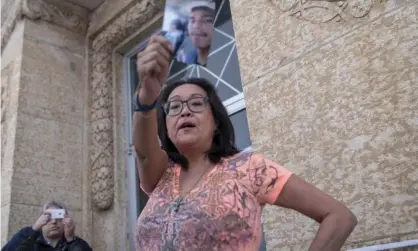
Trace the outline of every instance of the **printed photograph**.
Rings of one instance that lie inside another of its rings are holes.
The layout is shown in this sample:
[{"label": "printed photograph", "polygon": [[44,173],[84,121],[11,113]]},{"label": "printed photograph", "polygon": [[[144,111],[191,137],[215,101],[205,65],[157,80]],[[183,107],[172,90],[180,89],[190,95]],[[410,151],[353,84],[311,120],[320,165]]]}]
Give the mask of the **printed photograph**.
[{"label": "printed photograph", "polygon": [[187,64],[195,64],[203,66],[206,66],[211,47],[214,27],[214,22],[216,15],[216,3],[212,0],[167,0],[164,13],[162,32],[165,37],[172,42],[174,53],[173,57],[176,61]]}]

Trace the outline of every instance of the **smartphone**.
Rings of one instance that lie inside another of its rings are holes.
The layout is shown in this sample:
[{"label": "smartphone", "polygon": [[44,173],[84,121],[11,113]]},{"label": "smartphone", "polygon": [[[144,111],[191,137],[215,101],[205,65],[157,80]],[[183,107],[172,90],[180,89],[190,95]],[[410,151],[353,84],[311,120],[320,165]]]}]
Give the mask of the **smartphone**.
[{"label": "smartphone", "polygon": [[172,32],[162,31],[160,34],[170,41],[173,49],[172,56],[172,57],[176,57],[178,51],[184,40],[184,33],[180,31],[178,32]]},{"label": "smartphone", "polygon": [[51,214],[51,219],[63,219],[65,216],[65,210],[63,209],[48,209],[50,210],[46,210]]}]

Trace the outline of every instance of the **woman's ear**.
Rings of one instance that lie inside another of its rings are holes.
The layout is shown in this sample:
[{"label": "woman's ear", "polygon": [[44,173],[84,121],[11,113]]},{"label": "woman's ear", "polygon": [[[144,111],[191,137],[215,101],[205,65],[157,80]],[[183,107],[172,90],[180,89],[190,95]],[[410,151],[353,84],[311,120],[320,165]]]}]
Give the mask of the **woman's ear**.
[{"label": "woman's ear", "polygon": [[214,125],[214,129],[213,134],[215,135],[219,133],[219,122],[217,121],[215,121]]}]

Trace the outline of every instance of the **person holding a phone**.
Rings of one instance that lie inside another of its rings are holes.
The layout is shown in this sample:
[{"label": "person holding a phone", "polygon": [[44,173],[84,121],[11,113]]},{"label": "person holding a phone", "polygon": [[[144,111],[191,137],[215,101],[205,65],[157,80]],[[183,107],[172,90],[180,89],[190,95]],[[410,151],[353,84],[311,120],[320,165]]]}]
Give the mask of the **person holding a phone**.
[{"label": "person holding a phone", "polygon": [[309,251],[339,251],[357,223],[356,217],[346,206],[261,154],[238,151],[235,145],[234,128],[213,84],[202,78],[192,78],[166,84],[173,46],[163,36],[153,36],[146,48],[137,54],[137,69],[140,81],[135,98],[136,107],[133,117],[133,142],[137,158],[140,184],[142,190],[149,195],[149,199],[137,222],[136,239],[136,250],[226,250],[255,251],[259,249],[262,237],[261,213],[264,206],[268,204],[295,210],[320,223],[318,231],[310,246]]},{"label": "person holding a phone", "polygon": [[50,201],[45,204],[39,217],[32,226],[26,227],[22,229],[12,237],[12,238],[2,249],[2,251],[33,251],[31,250],[42,251],[66,250],[69,251],[92,251],[87,242],[75,235],[75,226],[72,218],[68,216],[66,208],[59,203],[54,201]]},{"label": "person holding a phone", "polygon": [[[171,21],[169,30],[166,32],[164,37],[169,40],[172,44],[175,49],[179,48],[183,42],[185,37],[183,24],[181,20],[179,19],[175,19]],[[177,58],[178,61],[181,58]]]}]

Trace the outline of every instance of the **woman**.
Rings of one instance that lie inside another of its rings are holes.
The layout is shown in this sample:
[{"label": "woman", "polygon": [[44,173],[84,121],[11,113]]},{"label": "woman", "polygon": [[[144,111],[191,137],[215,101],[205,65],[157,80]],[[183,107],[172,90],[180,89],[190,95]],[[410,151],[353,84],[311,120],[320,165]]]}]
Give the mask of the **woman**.
[{"label": "woman", "polygon": [[[142,81],[136,97],[137,108],[133,120],[133,139],[137,155],[139,176],[142,188],[150,197],[137,222],[136,243],[136,250],[259,250],[261,239],[261,214],[263,206],[267,203],[296,210],[320,223],[318,232],[311,245],[309,250],[339,250],[356,225],[356,217],[343,205],[282,167],[260,154],[250,153],[239,153],[234,143],[234,131],[226,111],[211,84],[201,79],[192,79],[178,82],[162,87],[167,79],[172,48],[169,42],[160,36],[154,36],[150,41],[146,49],[137,55],[138,73]],[[161,149],[158,136],[163,144]]]}]

